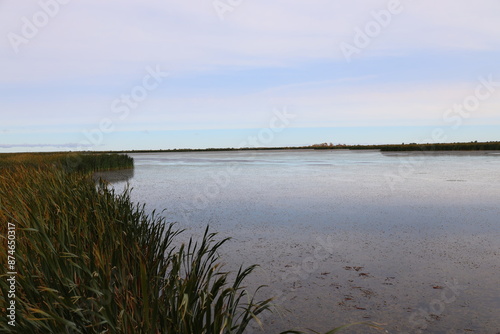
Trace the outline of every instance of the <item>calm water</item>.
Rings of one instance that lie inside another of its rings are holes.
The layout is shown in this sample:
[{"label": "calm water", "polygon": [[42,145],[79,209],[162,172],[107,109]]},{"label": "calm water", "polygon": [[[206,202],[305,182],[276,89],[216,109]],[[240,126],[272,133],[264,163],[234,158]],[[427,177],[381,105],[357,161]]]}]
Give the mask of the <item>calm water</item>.
[{"label": "calm water", "polygon": [[[163,215],[187,229],[186,236],[199,236],[207,224],[224,236],[233,237],[222,257],[228,269],[236,269],[241,264],[260,263],[261,267],[249,282],[250,288],[264,283],[269,286],[264,295],[278,295],[279,313],[264,319],[266,334],[293,327],[326,330],[346,323],[368,321],[382,323],[390,333],[500,333],[500,156],[499,152],[463,154],[383,154],[377,151],[258,151],[254,152],[215,152],[134,154],[136,171],[108,174],[117,189],[122,189],[128,182],[133,189],[133,200],[147,204],[148,210],[166,210]],[[354,326],[350,333],[371,333],[370,329]]]}]

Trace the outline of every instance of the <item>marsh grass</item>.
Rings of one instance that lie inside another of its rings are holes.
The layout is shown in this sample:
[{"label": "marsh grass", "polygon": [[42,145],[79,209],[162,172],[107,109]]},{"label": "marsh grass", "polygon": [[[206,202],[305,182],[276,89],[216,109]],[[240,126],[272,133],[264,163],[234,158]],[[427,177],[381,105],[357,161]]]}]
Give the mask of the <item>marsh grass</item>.
[{"label": "marsh grass", "polygon": [[[68,172],[63,168],[46,168],[50,165],[44,160],[40,167],[34,167],[37,163],[18,158],[0,171],[0,213],[2,245],[6,245],[5,234],[8,222],[16,223],[17,295],[17,323],[15,328],[8,326],[6,319],[7,285],[5,276],[0,278],[0,309],[0,332],[38,333],[241,333],[257,315],[270,307],[270,300],[256,301],[249,297],[241,284],[255,267],[241,268],[230,281],[229,273],[222,270],[219,263],[219,250],[228,239],[216,241],[216,235],[207,229],[201,241],[177,245],[174,241],[181,232],[156,214],[146,215],[144,207],[131,203],[129,190],[118,195],[102,181],[97,187],[88,173]],[[6,263],[7,251],[1,251],[2,263]],[[94,170],[95,162],[84,166],[88,170]],[[61,161],[57,156],[51,163]]]},{"label": "marsh grass", "polygon": [[68,172],[91,172],[101,170],[124,169],[133,168],[134,164],[133,158],[124,154],[80,153],[72,152],[66,153],[12,153],[0,154],[0,169],[11,168],[18,166],[42,168],[53,168],[62,169]]}]

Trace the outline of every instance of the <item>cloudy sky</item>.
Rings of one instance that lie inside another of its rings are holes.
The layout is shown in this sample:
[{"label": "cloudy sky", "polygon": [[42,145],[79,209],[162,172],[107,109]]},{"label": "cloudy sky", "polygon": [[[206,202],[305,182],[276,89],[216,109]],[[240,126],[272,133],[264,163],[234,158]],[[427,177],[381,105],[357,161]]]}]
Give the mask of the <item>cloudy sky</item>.
[{"label": "cloudy sky", "polygon": [[322,142],[354,144],[449,141],[500,140],[500,2],[496,0],[388,0],[123,0],[0,0],[0,152],[92,149],[97,150],[307,145]]}]

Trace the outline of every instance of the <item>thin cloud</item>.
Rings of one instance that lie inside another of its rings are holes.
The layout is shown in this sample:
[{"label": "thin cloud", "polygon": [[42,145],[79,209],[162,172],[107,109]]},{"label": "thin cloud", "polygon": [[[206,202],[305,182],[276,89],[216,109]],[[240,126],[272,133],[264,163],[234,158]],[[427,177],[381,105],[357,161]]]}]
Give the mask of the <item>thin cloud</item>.
[{"label": "thin cloud", "polygon": [[[261,0],[246,2],[229,13],[225,21],[219,21],[215,10],[209,5],[195,5],[176,0],[142,2],[138,6],[136,1],[106,2],[91,0],[83,2],[73,2],[61,7],[59,14],[26,45],[22,45],[21,54],[29,55],[30,62],[20,61],[5,38],[0,41],[3,56],[1,68],[3,82],[66,79],[76,77],[81,79],[97,76],[118,75],[137,71],[131,64],[160,63],[176,72],[229,69],[237,67],[252,68],[281,65],[292,66],[305,62],[319,60],[345,61],[338,45],[343,42],[352,42],[357,27],[362,28],[372,19],[369,13],[387,8],[387,1],[373,1],[341,3],[322,0],[303,2],[278,1],[274,3]],[[390,24],[362,56],[376,55],[380,57],[397,52],[410,53],[416,50],[441,51],[500,51],[500,29],[496,13],[500,12],[500,3],[496,1],[443,0],[439,2],[423,1],[402,1],[404,10]],[[0,15],[0,34],[5,35],[10,32],[20,33],[22,24],[20,17],[24,15],[28,17],[37,10],[37,6],[30,7],[31,11],[21,10],[22,3],[11,2]]]},{"label": "thin cloud", "polygon": [[[18,1],[0,2],[0,74],[0,112],[2,128],[8,129],[9,142],[31,142],[25,134],[51,134],[40,141],[53,144],[2,144],[0,148],[76,148],[81,144],[63,143],[84,139],[82,132],[98,129],[101,120],[111,119],[116,127],[115,132],[134,131],[144,128],[176,130],[188,129],[264,127],[273,108],[287,107],[298,115],[294,126],[334,126],[340,124],[412,124],[416,122],[436,123],[442,121],[443,112],[473,92],[479,76],[496,75],[498,54],[500,50],[500,2],[496,0],[461,0],[421,1],[400,0],[405,9],[348,65],[339,47],[342,42],[352,43],[357,27],[362,29],[373,19],[372,12],[387,8],[388,0],[339,1],[323,0],[295,1],[283,0],[269,1],[261,0],[243,1],[221,21],[210,1],[193,2],[182,0],[85,0],[61,5],[59,13],[15,54],[6,36],[11,32],[21,34],[23,17],[31,18],[40,8],[38,0],[27,4]],[[158,90],[153,92],[123,121],[112,110],[112,103],[141,83],[146,67],[157,65],[172,74]],[[496,87],[495,96],[481,104],[468,121],[500,123],[498,112],[500,88]],[[113,141],[112,134],[105,136],[106,143]]]}]

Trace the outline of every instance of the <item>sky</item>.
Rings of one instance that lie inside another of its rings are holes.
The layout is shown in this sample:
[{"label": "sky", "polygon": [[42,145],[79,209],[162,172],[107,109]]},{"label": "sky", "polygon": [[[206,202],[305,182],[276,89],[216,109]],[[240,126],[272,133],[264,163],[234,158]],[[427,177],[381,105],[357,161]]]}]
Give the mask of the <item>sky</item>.
[{"label": "sky", "polygon": [[383,0],[140,0],[0,0],[0,152],[45,151],[170,149],[179,148],[302,146],[325,142],[336,144],[374,144],[422,142],[500,141],[500,2],[496,0]]}]

